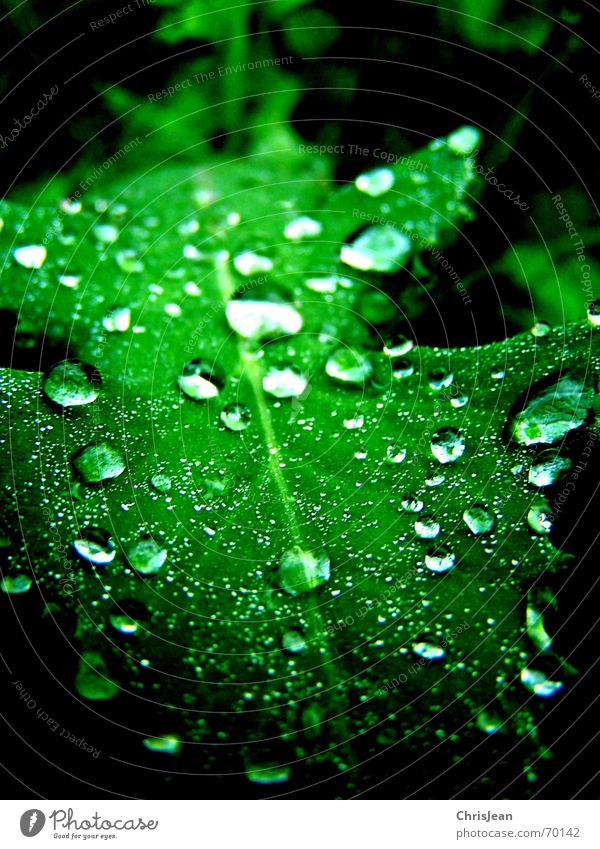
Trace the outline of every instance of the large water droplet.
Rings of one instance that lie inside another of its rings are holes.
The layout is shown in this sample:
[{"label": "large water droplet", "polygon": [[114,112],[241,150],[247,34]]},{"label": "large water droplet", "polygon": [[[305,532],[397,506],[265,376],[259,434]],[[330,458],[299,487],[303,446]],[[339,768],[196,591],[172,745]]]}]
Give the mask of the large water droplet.
[{"label": "large water droplet", "polygon": [[306,550],[296,545],[282,555],[277,572],[278,583],[289,595],[297,595],[308,592],[329,581],[330,577],[330,560],[328,554],[323,550],[314,552]]},{"label": "large water droplet", "polygon": [[411,252],[412,244],[410,238],[389,225],[371,227],[366,230],[350,245],[344,245],[341,250],[341,261],[354,268],[364,271],[376,271],[390,273],[395,272],[404,266]]},{"label": "large water droplet", "polygon": [[17,248],[13,251],[13,255],[16,261],[25,268],[32,269],[39,269],[43,264],[47,256],[47,251],[45,247],[41,245],[30,245]]},{"label": "large water droplet", "polygon": [[322,225],[317,221],[307,216],[302,216],[287,224],[284,231],[285,237],[290,240],[295,241],[318,236],[322,231]]},{"label": "large water droplet", "polygon": [[563,683],[559,681],[552,681],[541,671],[529,668],[523,668],[520,675],[521,681],[525,687],[536,695],[545,698],[552,696],[563,687]]},{"label": "large water droplet", "polygon": [[247,251],[236,256],[233,261],[234,266],[239,273],[246,277],[250,277],[270,272],[273,267],[273,263],[271,259],[265,256],[257,254],[251,251]]},{"label": "large water droplet", "polygon": [[414,494],[408,493],[402,497],[401,505],[404,511],[414,513],[418,513],[422,511],[424,507],[423,501]]},{"label": "large water droplet", "polygon": [[342,347],[337,349],[328,359],[326,365],[326,373],[331,377],[341,382],[360,385],[364,383],[374,370],[370,359],[364,354],[354,349],[346,347]]},{"label": "large water droplet", "polygon": [[571,377],[563,377],[558,382],[535,393],[524,409],[513,417],[510,429],[515,440],[522,445],[531,445],[539,443],[551,444],[561,439],[569,432],[584,424],[593,401],[594,393],[591,387]]},{"label": "large water droplet", "polygon": [[90,526],[83,529],[80,534],[79,538],[73,542],[73,548],[80,557],[95,565],[105,565],[113,561],[116,554],[116,550],[110,534],[104,529]]},{"label": "large water droplet", "polygon": [[447,143],[452,152],[460,156],[469,156],[473,154],[479,146],[481,142],[481,133],[477,128],[468,125],[464,125],[452,133],[447,138]]},{"label": "large water droplet", "polygon": [[551,449],[551,450],[543,452],[531,466],[529,470],[528,477],[529,482],[535,486],[542,488],[553,484],[567,471],[571,468],[571,462],[569,458],[561,456]]},{"label": "large water droplet", "polygon": [[307,642],[302,632],[296,629],[289,629],[284,632],[282,636],[282,649],[288,653],[295,654],[303,652],[307,647]]},{"label": "large water droplet", "polygon": [[432,516],[428,514],[423,514],[420,518],[415,521],[414,526],[417,536],[423,539],[433,539],[439,535],[441,527],[437,520]]},{"label": "large water droplet", "polygon": [[391,358],[401,357],[411,351],[414,346],[413,340],[399,333],[388,339],[384,345],[383,350],[384,354]]},{"label": "large water droplet", "polygon": [[399,464],[405,460],[407,452],[405,447],[396,442],[387,446],[386,455],[388,462],[395,464]]},{"label": "large water droplet", "polygon": [[135,599],[124,599],[114,604],[109,613],[109,621],[112,627],[124,634],[133,635],[138,631],[140,623],[147,617],[148,612],[144,605]]},{"label": "large water droplet", "polygon": [[215,374],[215,370],[211,364],[201,359],[194,359],[186,364],[183,369],[181,374],[178,378],[178,383],[179,387],[186,396],[196,401],[205,400],[217,397],[224,384],[221,378]]},{"label": "large water droplet", "polygon": [[263,389],[269,394],[278,398],[288,398],[301,396],[305,390],[308,384],[308,380],[304,374],[295,366],[289,363],[279,363],[270,367],[263,377],[262,381]]},{"label": "large water droplet", "polygon": [[5,593],[10,594],[21,594],[27,592],[33,584],[33,581],[31,577],[24,574],[18,574],[14,575],[5,575],[0,582],[0,590]]},{"label": "large water droplet", "polygon": [[437,390],[448,387],[451,385],[454,379],[454,375],[452,371],[439,367],[431,370],[428,375],[428,381],[431,388]]},{"label": "large water droplet", "polygon": [[445,548],[438,548],[432,549],[425,554],[425,563],[428,569],[438,573],[447,571],[453,568],[456,562],[456,557],[453,552]]},{"label": "large water droplet", "polygon": [[88,483],[97,483],[109,479],[115,478],[122,474],[126,467],[122,453],[107,442],[102,441],[95,443],[91,443],[83,448],[73,456],[72,461],[74,467],[84,481]]},{"label": "large water droplet", "polygon": [[246,777],[252,783],[262,785],[278,784],[288,781],[291,774],[291,767],[284,765],[275,765],[260,764],[248,766],[246,770]]},{"label": "large water droplet", "polygon": [[80,406],[88,404],[96,400],[98,396],[98,392],[101,381],[99,373],[91,366],[77,361],[72,360],[61,362],[52,367],[43,380],[43,389],[48,398],[56,404],[63,407]]},{"label": "large water droplet", "polygon": [[135,542],[127,551],[127,560],[131,567],[141,574],[148,575],[156,574],[163,566],[167,559],[167,551],[163,548],[149,535],[145,535]]},{"label": "large water droplet", "polygon": [[551,512],[548,503],[544,500],[536,500],[531,505],[527,515],[527,521],[530,528],[537,534],[546,534],[550,533],[552,526]]},{"label": "large water droplet", "polygon": [[113,698],[119,694],[119,686],[110,679],[106,663],[100,654],[96,652],[83,652],[80,656],[79,669],[75,681],[75,686],[80,695],[91,700],[103,700]]},{"label": "large water droplet", "polygon": [[176,735],[166,735],[159,737],[145,738],[142,742],[147,749],[153,752],[157,752],[165,754],[177,754],[181,748],[181,743],[179,739]]},{"label": "large water droplet", "polygon": [[490,533],[493,529],[495,524],[495,520],[494,516],[484,504],[473,504],[463,512],[463,518],[469,529],[474,535],[480,535]]},{"label": "large water droplet", "polygon": [[540,651],[544,652],[549,650],[552,645],[552,640],[546,631],[544,625],[544,618],[541,612],[533,605],[529,604],[526,611],[526,619],[527,633],[534,646]]},{"label": "large water droplet", "polygon": [[445,650],[435,643],[428,640],[420,640],[412,644],[412,649],[414,653],[423,658],[429,660],[439,660],[445,657]]},{"label": "large water droplet", "polygon": [[226,316],[230,327],[242,337],[256,340],[298,333],[303,325],[302,317],[296,309],[289,304],[272,301],[259,301],[241,298],[230,301],[226,308]]},{"label": "large water droplet", "polygon": [[395,180],[394,174],[392,170],[387,168],[377,168],[359,175],[356,179],[355,184],[356,188],[363,193],[373,197],[378,197],[386,193],[393,187]]},{"label": "large water droplet", "polygon": [[231,403],[222,410],[220,417],[222,422],[229,430],[236,431],[243,431],[250,425],[251,419],[251,411],[247,406],[239,403]]},{"label": "large water droplet", "polygon": [[464,454],[466,447],[466,440],[454,427],[443,427],[433,434],[431,440],[431,450],[435,458],[442,464],[446,464],[455,462]]},{"label": "large water droplet", "polygon": [[125,307],[115,307],[108,312],[102,322],[105,329],[110,333],[121,333],[125,332],[129,329],[131,322],[131,312],[129,308]]},{"label": "large water droplet", "polygon": [[393,362],[392,369],[392,376],[397,380],[402,380],[410,377],[414,374],[415,368],[414,364],[408,358],[398,358]]}]

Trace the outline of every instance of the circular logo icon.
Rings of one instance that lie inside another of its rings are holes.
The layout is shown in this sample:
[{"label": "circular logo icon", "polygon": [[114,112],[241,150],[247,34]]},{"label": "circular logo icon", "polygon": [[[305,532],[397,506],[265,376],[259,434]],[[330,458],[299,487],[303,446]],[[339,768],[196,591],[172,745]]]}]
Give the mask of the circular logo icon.
[{"label": "circular logo icon", "polygon": [[44,827],[46,818],[42,811],[38,809],[30,809],[23,813],[20,820],[20,828],[23,835],[27,837],[32,837],[38,835]]}]

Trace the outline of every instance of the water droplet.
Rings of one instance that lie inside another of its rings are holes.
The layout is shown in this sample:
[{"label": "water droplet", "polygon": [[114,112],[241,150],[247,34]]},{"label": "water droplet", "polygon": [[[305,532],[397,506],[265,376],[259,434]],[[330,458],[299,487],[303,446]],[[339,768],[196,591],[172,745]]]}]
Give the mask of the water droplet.
[{"label": "water droplet", "polygon": [[83,529],[80,534],[79,538],[73,542],[73,548],[80,557],[95,565],[106,565],[114,560],[116,553],[115,546],[109,533],[104,529],[90,526]]},{"label": "water droplet", "polygon": [[302,216],[287,224],[284,231],[284,235],[288,240],[297,241],[307,238],[319,236],[322,231],[322,225],[317,221],[307,216]]},{"label": "water droplet", "polygon": [[109,621],[112,627],[124,634],[133,635],[138,631],[140,622],[147,618],[148,612],[144,605],[135,599],[124,599],[114,604],[109,613]]},{"label": "water droplet", "polygon": [[431,388],[435,390],[440,390],[443,388],[449,387],[452,383],[454,379],[453,373],[449,370],[442,368],[435,368],[430,371],[428,375],[428,381]]},{"label": "water droplet", "polygon": [[234,266],[241,275],[246,277],[250,277],[270,272],[273,267],[273,261],[267,257],[257,254],[251,251],[246,251],[236,256],[233,261]]},{"label": "water droplet", "polygon": [[167,560],[167,551],[163,548],[149,535],[145,535],[135,542],[127,551],[127,560],[131,567],[135,569],[138,573],[146,575],[153,575],[159,572]]},{"label": "water droplet", "polygon": [[338,287],[345,288],[350,288],[353,286],[352,281],[345,277],[333,275],[314,278],[308,278],[305,282],[306,287],[315,292],[323,294],[332,294],[336,292]]},{"label": "water droplet", "polygon": [[397,334],[387,340],[383,348],[383,353],[391,358],[402,357],[413,349],[415,342],[402,334]]},{"label": "water droplet", "polygon": [[548,503],[544,500],[533,501],[527,515],[527,521],[531,529],[538,534],[548,534],[552,528],[552,521]]},{"label": "water droplet", "polygon": [[83,652],[80,656],[79,669],[75,681],[75,686],[80,695],[91,700],[103,700],[113,698],[118,695],[120,689],[116,683],[109,678],[107,664],[98,652]]},{"label": "water droplet", "polygon": [[291,768],[287,766],[261,764],[261,765],[248,766],[246,770],[246,777],[251,783],[263,785],[283,783],[289,780],[291,773]]},{"label": "water droplet", "polygon": [[502,720],[495,714],[489,713],[485,711],[481,711],[477,714],[476,725],[480,730],[487,734],[492,734],[498,732],[502,726]]},{"label": "water droplet", "polygon": [[400,380],[405,379],[410,377],[414,374],[415,368],[413,363],[408,358],[400,358],[395,360],[392,366],[392,374],[395,380]]},{"label": "water droplet", "polygon": [[108,244],[116,242],[119,236],[119,230],[113,225],[107,224],[96,225],[93,230],[94,234],[99,241]]},{"label": "water droplet", "polygon": [[529,470],[528,477],[529,483],[540,488],[552,485],[567,471],[571,468],[571,462],[569,458],[561,456],[552,450],[549,450],[542,453],[532,465]]},{"label": "water droplet", "polygon": [[543,337],[549,334],[551,330],[550,326],[547,322],[541,321],[536,321],[531,328],[530,332],[532,336],[537,337]]},{"label": "water droplet", "polygon": [[428,660],[439,660],[445,657],[445,650],[438,645],[430,641],[424,640],[423,640],[412,643],[412,650],[415,654]]},{"label": "water droplet", "polygon": [[146,738],[142,741],[145,748],[153,752],[158,752],[164,754],[177,754],[181,748],[181,743],[178,737],[174,735],[163,735],[165,736],[158,737]]},{"label": "water droplet", "polygon": [[423,539],[431,539],[436,538],[439,534],[441,529],[440,525],[434,517],[428,514],[423,514],[420,518],[415,521],[414,526],[417,536]]},{"label": "water droplet", "polygon": [[543,672],[529,668],[523,668],[520,675],[521,681],[525,687],[536,695],[545,698],[550,697],[560,690],[563,686],[563,682],[549,680]]},{"label": "water droplet", "polygon": [[171,478],[167,475],[163,473],[155,473],[150,480],[151,485],[159,492],[167,492],[171,489],[172,483]]},{"label": "water droplet", "polygon": [[394,174],[392,170],[387,168],[377,168],[357,176],[355,181],[355,185],[358,190],[372,197],[378,197],[389,191],[393,186],[395,182]]},{"label": "water droplet", "polygon": [[326,373],[331,377],[341,382],[360,385],[364,383],[371,374],[373,369],[370,359],[364,354],[352,348],[344,347],[336,350],[328,359],[326,365]]},{"label": "water droplet", "polygon": [[495,524],[495,520],[494,516],[485,505],[477,503],[472,505],[464,511],[463,518],[469,529],[474,535],[480,535],[490,533],[493,529]]},{"label": "water droplet", "polygon": [[387,446],[386,453],[387,460],[391,463],[398,464],[405,460],[407,452],[405,447],[396,442]]},{"label": "water droplet", "polygon": [[21,594],[26,592],[31,588],[33,581],[31,577],[23,574],[18,574],[16,575],[8,575],[2,578],[0,582],[0,590],[5,593],[10,594]]},{"label": "water droplet", "polygon": [[593,401],[594,393],[593,389],[581,382],[570,377],[563,377],[555,384],[540,390],[531,397],[526,407],[513,417],[511,427],[512,435],[517,442],[527,446],[539,443],[551,444],[563,438],[568,432],[577,428],[584,424]]},{"label": "water droplet", "polygon": [[251,410],[246,406],[239,403],[230,403],[222,411],[220,417],[222,422],[229,430],[236,431],[243,431],[250,425],[251,419]]},{"label": "water droplet", "polygon": [[178,386],[185,395],[193,400],[198,401],[206,400],[217,397],[224,384],[220,376],[216,374],[213,366],[209,363],[201,359],[194,359],[185,365],[178,379]]},{"label": "water droplet", "polygon": [[422,511],[424,507],[424,502],[414,494],[410,493],[403,496],[401,503],[402,507],[406,512],[417,513]]},{"label": "water droplet", "polygon": [[295,308],[288,304],[272,301],[258,301],[240,298],[230,301],[226,308],[226,316],[230,327],[242,337],[257,340],[298,333],[303,325],[302,317]]},{"label": "water droplet", "polygon": [[544,625],[544,618],[541,612],[535,606],[531,604],[527,606],[526,615],[526,619],[527,633],[534,646],[540,651],[544,652],[550,649],[553,641],[546,631]]},{"label": "water droplet", "polygon": [[427,476],[425,480],[425,484],[430,487],[434,487],[439,486],[445,481],[445,476],[442,474],[432,474]]},{"label": "water droplet", "polygon": [[305,550],[296,545],[282,555],[277,572],[278,583],[284,591],[293,596],[308,592],[328,582],[330,578],[330,558],[324,550],[314,552]]},{"label": "water droplet", "polygon": [[45,247],[41,245],[30,245],[17,248],[13,251],[13,255],[16,261],[25,268],[32,269],[39,269],[43,264],[47,256],[47,251]]},{"label": "water droplet", "polygon": [[428,569],[437,573],[448,571],[454,567],[456,562],[456,557],[453,552],[445,548],[436,548],[428,551],[425,556],[425,563]]},{"label": "water droplet", "polygon": [[470,399],[468,395],[460,395],[460,394],[451,398],[450,403],[455,408],[461,408],[467,405]]},{"label": "water droplet", "polygon": [[302,396],[308,384],[308,379],[297,367],[292,364],[283,362],[271,366],[263,377],[262,381],[263,389],[269,394],[277,398],[289,398]]},{"label": "water droplet", "polygon": [[340,260],[346,264],[363,271],[395,272],[403,266],[411,253],[412,243],[409,237],[389,225],[368,227],[351,245],[344,245],[341,250]]},{"label": "water droplet", "polygon": [[80,200],[65,198],[59,202],[59,207],[65,214],[70,215],[75,215],[81,212],[82,208],[82,204]]},{"label": "water droplet", "polygon": [[302,652],[307,648],[307,643],[303,634],[298,629],[289,629],[283,633],[281,642],[283,650],[290,653],[295,654]]},{"label": "water droplet", "polygon": [[118,266],[122,271],[128,274],[137,273],[142,273],[144,270],[144,264],[135,250],[129,249],[125,249],[115,253],[115,259]]},{"label": "water droplet", "polygon": [[505,368],[502,366],[494,366],[491,371],[491,377],[496,380],[500,380],[505,378],[506,374]]},{"label": "water droplet", "polygon": [[452,152],[461,156],[470,156],[476,151],[481,142],[481,132],[473,126],[465,125],[456,130],[447,137],[447,143]]},{"label": "water droplet", "polygon": [[101,382],[100,375],[93,367],[75,360],[63,361],[53,366],[43,379],[43,389],[48,398],[54,403],[62,407],[81,406],[91,403],[97,399]]},{"label": "water droplet", "polygon": [[466,440],[454,427],[443,427],[438,430],[432,435],[431,442],[431,450],[435,458],[442,464],[446,464],[455,462],[464,454],[466,447]]},{"label": "water droplet", "polygon": [[58,279],[59,283],[67,288],[76,289],[81,281],[82,277],[80,276],[82,275],[66,274],[64,275],[59,275]]},{"label": "water droplet", "polygon": [[129,329],[131,321],[131,312],[129,308],[125,307],[116,307],[109,311],[104,318],[102,323],[105,329],[110,333],[125,332]]},{"label": "water droplet", "polygon": [[72,461],[74,467],[85,483],[97,483],[109,479],[115,478],[122,474],[126,467],[122,453],[107,442],[101,441],[96,443],[91,443],[81,449],[73,456]]},{"label": "water droplet", "polygon": [[592,301],[588,306],[587,311],[587,317],[588,321],[591,325],[595,327],[600,326],[600,299]]}]

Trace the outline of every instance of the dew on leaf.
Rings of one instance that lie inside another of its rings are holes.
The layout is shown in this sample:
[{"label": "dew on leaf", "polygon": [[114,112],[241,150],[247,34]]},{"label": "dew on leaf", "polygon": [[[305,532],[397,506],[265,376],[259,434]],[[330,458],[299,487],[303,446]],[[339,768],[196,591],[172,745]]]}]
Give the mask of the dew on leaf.
[{"label": "dew on leaf", "polygon": [[541,321],[536,321],[533,325],[530,330],[532,336],[540,338],[547,336],[551,330],[551,326],[547,322]]},{"label": "dew on leaf", "polygon": [[481,535],[489,533],[494,529],[495,523],[495,517],[484,504],[476,503],[466,509],[463,514],[463,519],[471,532],[476,535]]},{"label": "dew on leaf", "polygon": [[194,401],[202,401],[217,397],[224,384],[220,376],[216,374],[213,365],[203,359],[194,359],[186,364],[178,378],[178,386],[185,395]]},{"label": "dew on leaf", "polygon": [[343,424],[346,429],[351,430],[361,429],[364,425],[365,420],[363,414],[358,410],[354,410],[344,416]]},{"label": "dew on leaf", "polygon": [[251,411],[246,405],[239,403],[229,403],[222,411],[220,415],[221,420],[226,427],[232,431],[243,431],[250,425],[251,419]]},{"label": "dew on leaf", "polygon": [[86,445],[72,456],[72,464],[85,483],[96,483],[117,477],[123,473],[126,467],[124,458],[121,452],[106,441],[100,441]]},{"label": "dew on leaf", "polygon": [[68,360],[58,363],[49,370],[43,379],[42,386],[45,393],[49,400],[58,405],[64,407],[81,406],[94,402],[97,398],[101,381],[98,372],[91,366],[75,360]]},{"label": "dew on leaf", "polygon": [[306,389],[308,382],[307,378],[294,364],[283,362],[270,366],[262,379],[262,385],[265,392],[277,398],[289,398],[301,396]]},{"label": "dew on leaf", "polygon": [[407,453],[406,447],[396,442],[387,446],[386,453],[387,461],[393,464],[397,464],[401,463],[405,460]]},{"label": "dew on leaf", "polygon": [[83,559],[95,565],[105,565],[111,563],[114,559],[116,555],[116,551],[114,543],[110,535],[105,529],[91,526],[85,528],[81,531],[79,536],[73,543],[73,547],[76,553]]},{"label": "dew on leaf", "polygon": [[440,390],[450,386],[454,379],[454,375],[450,370],[442,368],[434,368],[428,374],[428,381],[431,388],[436,390]]},{"label": "dew on leaf", "polygon": [[373,368],[372,363],[368,356],[354,349],[346,347],[340,347],[328,358],[325,368],[327,375],[340,382],[361,385],[368,379],[372,372]]},{"label": "dew on leaf", "polygon": [[415,521],[414,526],[417,536],[422,539],[432,539],[437,537],[440,533],[441,527],[437,520],[432,516],[428,514],[423,514]]},{"label": "dew on leaf", "polygon": [[126,555],[129,565],[139,573],[145,575],[153,575],[159,572],[167,560],[167,551],[163,548],[149,535],[145,535],[139,539],[127,549]]},{"label": "dew on leaf", "polygon": [[17,248],[13,251],[13,255],[16,261],[25,268],[32,269],[37,269],[41,268],[45,261],[47,256],[47,249],[42,245],[29,245]]},{"label": "dew on leaf", "polygon": [[392,273],[404,266],[411,252],[412,244],[410,238],[390,225],[368,227],[351,245],[344,245],[341,250],[340,258],[343,263],[362,271],[374,271]]},{"label": "dew on leaf", "polygon": [[443,427],[438,430],[432,435],[431,442],[431,450],[435,458],[442,464],[446,464],[455,462],[464,455],[466,447],[466,440],[457,429],[450,427]]},{"label": "dew on leaf", "polygon": [[383,349],[383,353],[390,358],[402,357],[413,349],[414,345],[413,340],[407,337],[402,334],[398,333],[386,340]]},{"label": "dew on leaf", "polygon": [[397,380],[402,380],[410,377],[414,374],[415,368],[413,363],[408,358],[399,358],[394,361],[392,367],[392,376]]},{"label": "dew on leaf", "polygon": [[404,511],[412,513],[418,513],[422,511],[424,507],[423,501],[415,495],[409,492],[408,494],[404,495],[401,502],[402,508]]},{"label": "dew on leaf", "polygon": [[293,596],[308,592],[328,582],[330,578],[330,560],[328,554],[323,550],[314,552],[302,549],[297,544],[282,555],[277,572],[277,579],[280,587],[288,593]]},{"label": "dew on leaf", "polygon": [[241,298],[230,301],[226,308],[226,317],[230,327],[241,336],[248,339],[257,340],[271,338],[298,333],[303,325],[302,317],[296,309],[289,304],[272,301],[260,301]]},{"label": "dew on leaf", "polygon": [[514,439],[520,444],[528,446],[540,443],[551,444],[561,439],[569,432],[584,424],[595,395],[593,389],[582,382],[566,375],[554,384],[539,390],[531,396],[525,408],[512,417],[511,430]]},{"label": "dew on leaf", "polygon": [[425,556],[425,564],[429,570],[438,573],[447,571],[453,568],[456,563],[456,557],[453,551],[440,547],[428,551]]},{"label": "dew on leaf", "polygon": [[355,181],[355,186],[359,191],[372,197],[378,197],[388,192],[393,186],[395,182],[395,177],[393,171],[388,168],[376,168],[358,176]]},{"label": "dew on leaf", "polygon": [[307,216],[302,216],[286,224],[284,232],[285,238],[292,241],[298,241],[307,238],[315,237],[320,235],[322,231],[322,225],[317,221]]}]

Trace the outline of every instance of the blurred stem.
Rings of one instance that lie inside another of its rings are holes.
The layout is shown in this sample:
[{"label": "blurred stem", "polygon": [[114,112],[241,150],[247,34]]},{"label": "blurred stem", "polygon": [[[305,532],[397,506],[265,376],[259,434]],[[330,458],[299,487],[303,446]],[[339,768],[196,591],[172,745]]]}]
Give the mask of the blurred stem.
[{"label": "blurred stem", "polygon": [[[245,103],[244,97],[245,91],[245,80],[244,71],[233,70],[246,62],[247,52],[249,16],[249,5],[245,3],[232,13],[231,30],[231,37],[227,43],[225,59],[229,73],[226,74],[224,88],[225,100],[224,112],[225,116],[225,127],[228,133],[241,127],[243,122]],[[227,143],[235,146],[241,139],[240,134],[236,133]]]}]

